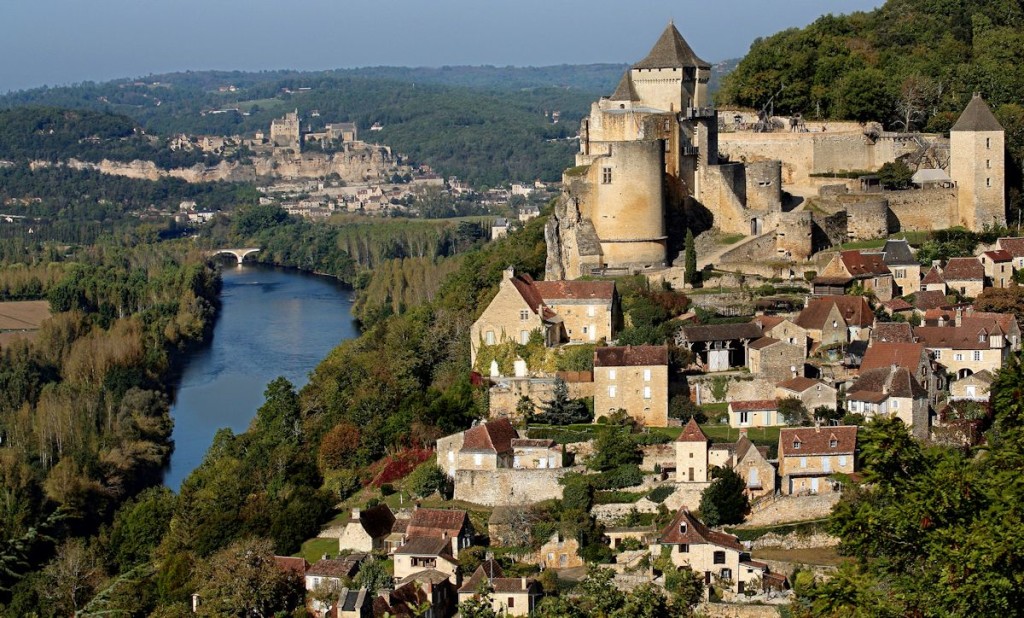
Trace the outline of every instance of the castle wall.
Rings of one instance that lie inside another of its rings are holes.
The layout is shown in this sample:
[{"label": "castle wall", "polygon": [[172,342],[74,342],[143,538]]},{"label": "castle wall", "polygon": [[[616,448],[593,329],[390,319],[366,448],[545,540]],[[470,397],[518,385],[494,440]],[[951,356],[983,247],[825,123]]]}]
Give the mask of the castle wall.
[{"label": "castle wall", "polygon": [[813,228],[813,213],[809,211],[797,211],[781,213],[775,239],[775,251],[779,256],[799,261],[806,260],[813,252],[812,232]]},{"label": "castle wall", "polygon": [[746,197],[746,206],[748,210],[765,211],[778,211],[781,207],[781,187],[782,181],[781,162],[777,160],[761,161],[748,163],[745,167]]},{"label": "castle wall", "polygon": [[856,241],[873,239],[886,237],[890,233],[889,216],[889,203],[886,199],[871,198],[847,204],[847,233],[849,240]]},{"label": "castle wall", "polygon": [[636,91],[644,105],[661,110],[678,112],[687,107],[696,107],[707,103],[697,103],[700,99],[699,93],[695,92],[695,82],[685,80],[686,71],[678,68],[667,68],[665,69],[631,69],[631,77]]},{"label": "castle wall", "polygon": [[714,226],[726,233],[735,233],[750,234],[749,221],[746,216],[744,205],[746,197],[746,182],[744,165],[739,163],[703,167],[701,175],[701,189],[698,200],[714,213]]},{"label": "castle wall", "polygon": [[927,189],[886,192],[885,196],[888,201],[891,215],[895,220],[895,231],[924,231],[947,228],[960,224],[957,218],[958,188],[935,188]]}]

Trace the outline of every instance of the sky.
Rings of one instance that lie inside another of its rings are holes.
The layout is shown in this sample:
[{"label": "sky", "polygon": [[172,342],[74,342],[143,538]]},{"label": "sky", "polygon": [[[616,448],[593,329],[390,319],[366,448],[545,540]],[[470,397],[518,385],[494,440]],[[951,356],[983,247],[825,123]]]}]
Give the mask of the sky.
[{"label": "sky", "polygon": [[520,66],[635,62],[643,57],[671,18],[699,56],[710,62],[743,56],[754,39],[789,27],[803,26],[825,13],[841,14],[878,7],[883,0],[280,0],[5,0],[0,23],[0,92],[42,86],[142,76],[182,70],[240,70],[289,69],[314,70],[374,66],[515,65]]}]

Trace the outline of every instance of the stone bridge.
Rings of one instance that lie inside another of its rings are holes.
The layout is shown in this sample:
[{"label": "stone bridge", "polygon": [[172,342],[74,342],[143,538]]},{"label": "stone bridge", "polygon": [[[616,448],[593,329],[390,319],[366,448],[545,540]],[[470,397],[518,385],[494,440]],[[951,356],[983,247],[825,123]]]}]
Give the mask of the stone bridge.
[{"label": "stone bridge", "polygon": [[208,257],[212,257],[229,254],[235,257],[239,266],[241,266],[245,258],[250,255],[260,251],[260,247],[253,247],[249,248],[225,248],[206,252]]}]

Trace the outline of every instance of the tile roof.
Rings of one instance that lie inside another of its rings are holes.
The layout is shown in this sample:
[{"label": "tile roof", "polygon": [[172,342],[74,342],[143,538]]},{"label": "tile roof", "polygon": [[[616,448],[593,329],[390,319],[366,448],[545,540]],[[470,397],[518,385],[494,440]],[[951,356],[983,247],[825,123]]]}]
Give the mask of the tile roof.
[{"label": "tile roof", "polygon": [[276,556],[275,554],[274,560],[278,567],[284,570],[293,572],[301,577],[304,575],[309,566],[308,562],[304,558],[300,557]]},{"label": "tile roof", "polygon": [[997,244],[1000,248],[1007,251],[1014,257],[1024,257],[1024,237],[1008,237],[998,239]]},{"label": "tile roof", "polygon": [[462,449],[470,451],[483,451],[497,453],[507,453],[512,450],[511,441],[518,438],[518,433],[507,418],[499,418],[473,427],[465,431]]},{"label": "tile roof", "polygon": [[855,395],[861,393],[886,394],[893,397],[910,398],[927,398],[927,392],[914,377],[912,372],[903,367],[895,367],[888,366],[866,370],[862,370],[859,377],[850,388],[848,398],[859,399]]},{"label": "tile roof", "polygon": [[778,407],[777,402],[773,399],[769,400],[745,400],[729,402],[729,406],[732,410],[737,411],[770,410],[774,410]]},{"label": "tile roof", "polygon": [[760,350],[768,347],[777,343],[783,343],[779,340],[771,337],[762,337],[748,344],[748,348],[755,350]]},{"label": "tile roof", "polygon": [[641,101],[636,91],[632,80],[630,71],[626,71],[623,76],[614,92],[608,99],[612,101],[632,101],[630,102]]},{"label": "tile roof", "polygon": [[441,538],[434,538],[423,536],[410,537],[407,542],[396,550],[395,554],[408,555],[427,555],[432,556],[451,555],[451,545],[450,540]]},{"label": "tile roof", "polygon": [[650,346],[638,346],[600,347],[594,349],[594,367],[645,366],[659,366],[668,364],[668,345]]},{"label": "tile roof", "polygon": [[877,276],[891,273],[883,258],[883,254],[875,252],[869,253],[856,250],[840,252],[840,258],[847,269],[855,278],[859,278]]},{"label": "tile roof", "polygon": [[693,342],[716,341],[743,339],[756,339],[762,336],[761,328],[753,323],[737,323],[735,324],[722,324],[687,326],[681,327],[679,331],[685,341]]},{"label": "tile roof", "polygon": [[693,417],[692,416],[687,424],[676,440],[678,442],[707,442],[708,438],[701,429]]},{"label": "tile roof", "polygon": [[550,439],[531,439],[517,438],[510,441],[513,448],[551,448],[556,445],[555,441]]},{"label": "tile roof", "polygon": [[921,282],[923,285],[932,284],[941,284],[945,283],[941,270],[937,266],[932,266],[926,273]]},{"label": "tile roof", "polygon": [[407,536],[412,537],[431,537],[443,539],[449,539],[458,535],[464,526],[469,525],[467,512],[460,510],[419,508],[414,512],[407,528]]},{"label": "tile roof", "polygon": [[[822,427],[807,427],[785,428],[780,429],[778,453],[788,456],[799,456],[837,454],[851,454],[855,453],[858,427],[854,426],[826,426]],[[800,449],[792,449],[793,441],[799,441]],[[838,442],[835,447],[830,446],[832,438]]]},{"label": "tile roof", "polygon": [[599,300],[609,302],[613,299],[615,292],[615,283],[608,281],[578,281],[556,280],[554,281],[535,281],[533,285],[542,299],[549,304],[561,300]]},{"label": "tile roof", "polygon": [[822,381],[810,378],[798,376],[778,383],[776,386],[795,392],[801,393],[815,386],[825,384]]},{"label": "tile roof", "polygon": [[895,343],[877,342],[869,347],[862,360],[860,367],[861,373],[868,370],[880,368],[888,368],[894,365],[907,369],[914,373],[918,370],[923,355],[926,355],[924,344],[907,342]]},{"label": "tile roof", "polygon": [[983,280],[985,276],[983,266],[977,258],[973,257],[959,257],[957,258],[950,258],[943,270],[943,276],[946,281],[955,280]]},{"label": "tile roof", "polygon": [[892,312],[906,311],[913,309],[913,305],[901,298],[896,298],[881,304],[887,308]]},{"label": "tile roof", "polygon": [[989,323],[993,326],[997,325],[1004,333],[1008,333],[1017,325],[1016,318],[1013,314],[990,312],[974,311],[962,317],[962,324],[966,326],[975,324],[988,327]]},{"label": "tile roof", "polygon": [[684,68],[695,67],[705,69],[711,69],[710,64],[698,57],[671,22],[670,22],[651,50],[645,58],[633,65],[634,69]]},{"label": "tile roof", "polygon": [[880,322],[876,323],[870,337],[873,342],[882,343],[909,343],[913,341],[913,337],[911,325],[906,322]]},{"label": "tile roof", "polygon": [[771,315],[760,315],[755,317],[750,321],[757,325],[764,331],[770,330],[787,319],[783,316]]},{"label": "tile roof", "polygon": [[975,131],[992,132],[1005,130],[993,114],[991,110],[980,94],[975,94],[957,121],[949,131]]},{"label": "tile roof", "polygon": [[914,294],[914,306],[916,310],[926,311],[930,309],[936,309],[948,307],[949,303],[944,293],[938,290],[928,291],[922,290]]},{"label": "tile roof", "polygon": [[[691,545],[708,544],[715,545],[743,552],[743,548],[735,536],[725,533],[711,530],[690,513],[687,509],[683,508],[676,515],[666,528],[661,531],[660,540],[661,544],[686,544]],[[686,524],[684,533],[681,526]]]},{"label": "tile roof", "polygon": [[449,580],[449,575],[435,569],[426,569],[409,575],[403,578],[397,582],[397,587],[401,587],[414,582],[421,582],[436,585]]},{"label": "tile roof", "polygon": [[478,566],[471,576],[464,581],[462,586],[458,590],[459,593],[475,593],[480,587],[480,585],[490,577],[502,577],[504,574],[500,564],[493,560],[485,560],[482,564]]},{"label": "tile roof", "polygon": [[871,326],[874,322],[874,315],[864,296],[825,296],[824,297],[812,299],[796,318],[796,324],[804,328],[821,330],[834,304],[837,307],[848,325],[863,327]]},{"label": "tile roof", "polygon": [[313,576],[337,578],[339,579],[353,576],[358,569],[361,562],[367,558],[367,554],[363,553],[356,553],[334,559],[323,559],[318,561],[314,564],[306,571],[306,575]]},{"label": "tile roof", "polygon": [[887,240],[882,250],[883,260],[886,265],[919,265],[907,240],[899,240]]},{"label": "tile roof", "polygon": [[1011,262],[1014,256],[1008,251],[1004,250],[994,250],[992,251],[986,251],[982,253],[992,261],[997,263],[1002,262]]},{"label": "tile roof", "polygon": [[490,581],[493,590],[498,593],[503,593],[526,592],[536,585],[536,580],[532,578],[518,578],[492,578]]},{"label": "tile roof", "polygon": [[394,514],[386,504],[382,504],[376,506],[360,510],[359,515],[359,523],[367,534],[372,538],[381,538],[391,533],[395,522]]},{"label": "tile roof", "polygon": [[921,326],[914,329],[914,333],[918,340],[928,348],[949,348],[955,350],[982,350],[990,348],[987,329],[982,328],[978,329],[972,328],[942,326],[928,327]]}]

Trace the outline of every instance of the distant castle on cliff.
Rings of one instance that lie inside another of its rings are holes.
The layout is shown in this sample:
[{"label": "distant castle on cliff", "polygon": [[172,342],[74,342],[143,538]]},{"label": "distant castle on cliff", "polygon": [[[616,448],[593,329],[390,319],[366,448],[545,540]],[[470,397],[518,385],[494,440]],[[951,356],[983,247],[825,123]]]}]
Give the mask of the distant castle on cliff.
[{"label": "distant castle on cliff", "polygon": [[[758,237],[773,234],[769,257],[804,261],[817,249],[811,244],[817,223],[810,210],[783,211],[783,166],[805,165],[782,160],[789,151],[734,139],[728,145],[742,156],[719,155],[719,115],[707,93],[711,65],[697,56],[671,21],[646,57],[632,66],[623,76],[613,94],[594,103],[588,117],[582,120],[576,166],[563,174],[563,193],[547,226],[547,279],[572,279],[591,274],[670,271],[680,239],[669,237],[668,219],[707,219],[722,232]],[[976,95],[951,131],[948,171],[953,187],[940,195],[928,224],[934,228],[962,225],[975,230],[991,224],[1005,224],[1003,130],[983,100]],[[770,137],[807,146],[812,151],[804,175],[814,175],[814,154],[828,147],[844,158],[843,139],[850,140],[867,161],[892,160],[918,147],[896,139],[883,150],[861,130],[840,134],[777,134]],[[881,221],[849,220],[850,228],[897,232],[902,205],[885,203],[881,208],[850,208],[851,218],[877,218]],[[871,169],[852,157],[844,170]],[[906,216],[905,230],[920,226]],[[858,202],[855,194],[844,198],[847,205]],[[872,205],[880,201],[878,194],[870,195]]]}]

